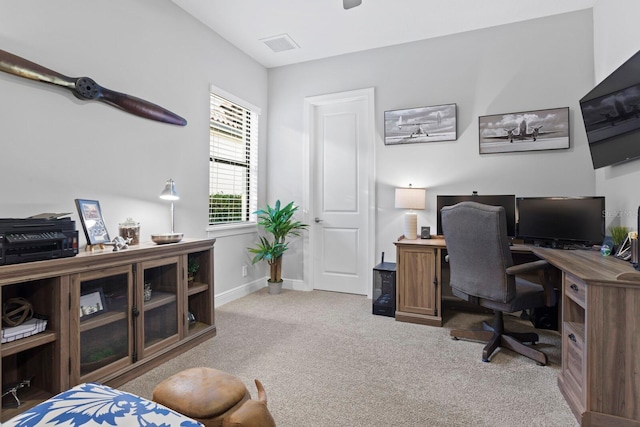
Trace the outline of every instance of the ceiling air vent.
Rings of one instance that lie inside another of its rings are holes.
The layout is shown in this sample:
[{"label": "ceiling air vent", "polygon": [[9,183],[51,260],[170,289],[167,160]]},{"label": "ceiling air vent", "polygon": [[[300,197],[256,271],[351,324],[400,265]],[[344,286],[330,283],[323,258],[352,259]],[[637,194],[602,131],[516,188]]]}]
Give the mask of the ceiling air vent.
[{"label": "ceiling air vent", "polygon": [[300,48],[288,34],[282,34],[276,36],[260,39],[264,43],[274,52],[280,52]]}]

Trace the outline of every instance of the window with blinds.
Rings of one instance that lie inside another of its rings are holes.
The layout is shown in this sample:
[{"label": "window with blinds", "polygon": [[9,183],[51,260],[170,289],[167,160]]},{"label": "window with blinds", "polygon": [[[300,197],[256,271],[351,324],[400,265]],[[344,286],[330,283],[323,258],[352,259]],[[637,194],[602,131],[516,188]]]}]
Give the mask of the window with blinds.
[{"label": "window with blinds", "polygon": [[254,213],[257,209],[257,186],[258,112],[228,100],[212,92],[210,96],[210,168],[209,225],[250,222],[256,222]]}]

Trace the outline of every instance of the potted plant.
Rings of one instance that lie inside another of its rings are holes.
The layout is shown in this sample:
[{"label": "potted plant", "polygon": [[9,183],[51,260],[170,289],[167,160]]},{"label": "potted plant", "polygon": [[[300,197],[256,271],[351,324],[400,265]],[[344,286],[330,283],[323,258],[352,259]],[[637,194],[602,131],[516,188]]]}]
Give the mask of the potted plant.
[{"label": "potted plant", "polygon": [[616,254],[619,248],[624,242],[628,235],[629,231],[628,227],[622,226],[610,226],[609,228],[613,242],[613,248],[611,248],[611,254],[614,255]]},{"label": "potted plant", "polygon": [[627,236],[629,231],[628,227],[622,226],[610,226],[610,230],[614,245],[617,246],[623,243]]},{"label": "potted plant", "polygon": [[263,209],[254,212],[258,217],[258,225],[263,227],[264,231],[272,236],[259,235],[259,243],[254,247],[247,249],[255,255],[252,262],[254,264],[260,261],[264,260],[268,263],[270,270],[270,276],[268,280],[269,293],[274,294],[280,293],[282,285],[282,257],[284,253],[288,248],[287,236],[299,236],[301,231],[308,227],[308,225],[295,220],[293,217],[298,208],[293,201],[281,208],[281,203],[278,199],[273,208],[268,205]]},{"label": "potted plant", "polygon": [[188,280],[188,284],[190,285],[193,283],[195,275],[197,272],[199,268],[199,263],[194,259],[192,258],[188,260],[187,270]]}]

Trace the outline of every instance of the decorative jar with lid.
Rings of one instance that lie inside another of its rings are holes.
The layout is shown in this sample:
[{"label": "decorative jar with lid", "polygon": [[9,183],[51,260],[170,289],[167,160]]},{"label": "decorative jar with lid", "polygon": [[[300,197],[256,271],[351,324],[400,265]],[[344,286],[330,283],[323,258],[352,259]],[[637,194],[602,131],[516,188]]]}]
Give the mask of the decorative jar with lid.
[{"label": "decorative jar with lid", "polygon": [[127,218],[126,221],[119,224],[119,235],[126,239],[131,239],[129,245],[135,245],[139,244],[140,230],[140,224],[131,218]]}]

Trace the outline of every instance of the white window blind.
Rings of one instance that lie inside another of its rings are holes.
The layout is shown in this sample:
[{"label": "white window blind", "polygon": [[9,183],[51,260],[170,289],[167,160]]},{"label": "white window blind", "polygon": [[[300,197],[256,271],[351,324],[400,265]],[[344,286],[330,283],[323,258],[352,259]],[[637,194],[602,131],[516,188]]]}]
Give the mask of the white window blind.
[{"label": "white window blind", "polygon": [[258,112],[254,111],[222,97],[212,92],[210,98],[210,170],[209,225],[234,223],[255,222],[256,218],[253,212],[257,211]]}]

